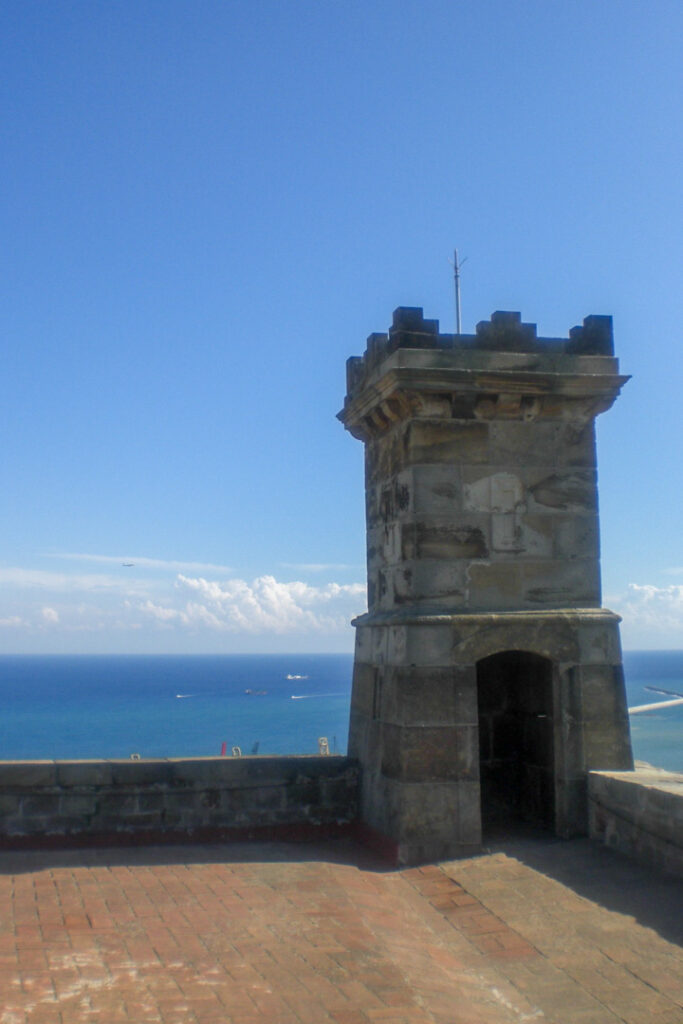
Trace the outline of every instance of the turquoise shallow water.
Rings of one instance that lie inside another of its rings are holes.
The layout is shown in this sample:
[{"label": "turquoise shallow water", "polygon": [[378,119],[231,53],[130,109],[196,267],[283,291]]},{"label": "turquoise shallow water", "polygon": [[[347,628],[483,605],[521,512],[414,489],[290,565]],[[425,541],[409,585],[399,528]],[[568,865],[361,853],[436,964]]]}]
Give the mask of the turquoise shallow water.
[{"label": "turquoise shallow water", "polygon": [[[250,754],[257,743],[260,754],[315,753],[319,736],[327,736],[331,750],[346,752],[353,655],[228,655],[212,656],[0,656],[0,759],[127,757],[133,752],[145,757],[219,755],[223,742]],[[635,757],[669,769],[683,770],[683,706],[631,716],[631,730]],[[665,699],[645,688],[650,685],[683,693],[683,652],[628,652],[624,655],[629,706]]]}]

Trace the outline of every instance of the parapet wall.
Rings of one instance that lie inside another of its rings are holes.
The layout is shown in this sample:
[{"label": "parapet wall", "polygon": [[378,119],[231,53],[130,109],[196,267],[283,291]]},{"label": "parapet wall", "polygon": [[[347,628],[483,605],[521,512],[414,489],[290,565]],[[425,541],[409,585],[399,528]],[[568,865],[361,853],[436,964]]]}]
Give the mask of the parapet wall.
[{"label": "parapet wall", "polygon": [[652,867],[683,877],[683,774],[658,769],[642,763],[633,771],[616,772],[594,771],[589,772],[589,828],[591,838]]},{"label": "parapet wall", "polygon": [[149,842],[197,839],[306,838],[310,836],[331,835],[349,828],[356,818],[359,769],[354,760],[339,756],[289,756],[270,757],[122,760],[0,762],[0,845],[9,846],[104,842]]}]

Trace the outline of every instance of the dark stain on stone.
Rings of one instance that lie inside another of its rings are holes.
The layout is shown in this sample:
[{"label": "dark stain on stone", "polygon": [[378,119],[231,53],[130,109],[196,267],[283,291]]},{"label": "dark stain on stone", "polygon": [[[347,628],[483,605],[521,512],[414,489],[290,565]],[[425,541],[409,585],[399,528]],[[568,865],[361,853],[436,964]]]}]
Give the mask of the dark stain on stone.
[{"label": "dark stain on stone", "polygon": [[530,492],[538,503],[547,507],[565,510],[573,506],[592,507],[594,500],[592,484],[587,478],[576,475],[564,476],[553,475],[546,478],[530,488]]},{"label": "dark stain on stone", "polygon": [[409,507],[410,499],[410,493],[409,488],[405,485],[397,485],[395,491],[395,496],[396,506],[399,511],[404,511]]},{"label": "dark stain on stone", "polygon": [[417,557],[430,558],[487,558],[489,553],[485,538],[481,529],[476,527],[433,526],[419,522],[416,526]]}]

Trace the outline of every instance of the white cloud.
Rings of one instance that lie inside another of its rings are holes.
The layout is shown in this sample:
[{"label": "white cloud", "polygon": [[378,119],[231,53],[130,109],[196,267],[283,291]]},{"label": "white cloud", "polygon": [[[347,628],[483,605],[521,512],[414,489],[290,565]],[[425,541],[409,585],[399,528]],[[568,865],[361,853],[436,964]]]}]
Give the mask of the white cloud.
[{"label": "white cloud", "polygon": [[300,581],[281,583],[268,574],[249,582],[239,579],[218,582],[199,577],[188,577],[181,574],[177,577],[175,601],[162,604],[148,600],[137,605],[140,611],[166,626],[175,623],[187,627],[203,628],[232,633],[273,633],[280,634],[313,632],[336,633],[344,630],[352,617],[365,610],[365,585],[360,583],[346,584],[330,583],[316,588]]},{"label": "white cloud", "polygon": [[169,570],[175,572],[188,571],[229,573],[233,571],[229,566],[200,562],[156,559],[144,556],[122,555],[117,556],[82,553],[52,553],[46,557],[68,560],[91,562],[105,564],[113,564],[123,567],[128,567]]},{"label": "white cloud", "polygon": [[311,572],[333,571],[352,570],[362,568],[362,566],[339,563],[295,563],[283,562],[279,565],[284,568],[294,569],[298,571]]},{"label": "white cloud", "polygon": [[0,568],[0,624],[6,637],[12,629],[21,628],[38,637],[48,625],[50,635],[132,632],[192,634],[198,642],[203,634],[233,636],[347,636],[350,619],[366,610],[365,584],[331,582],[314,586],[301,581],[280,582],[274,575],[264,575],[252,580],[180,573],[173,578],[139,578],[127,571],[105,573],[61,572],[19,567]]},{"label": "white cloud", "polygon": [[102,574],[72,574],[15,567],[0,568],[0,585],[20,589],[35,588],[59,592],[65,592],[130,589],[135,583],[130,577],[119,578],[115,576]]},{"label": "white cloud", "polygon": [[630,583],[625,594],[611,596],[605,599],[605,604],[623,617],[622,634],[626,646],[677,647],[683,646],[683,585],[674,584],[663,587],[647,584]]}]

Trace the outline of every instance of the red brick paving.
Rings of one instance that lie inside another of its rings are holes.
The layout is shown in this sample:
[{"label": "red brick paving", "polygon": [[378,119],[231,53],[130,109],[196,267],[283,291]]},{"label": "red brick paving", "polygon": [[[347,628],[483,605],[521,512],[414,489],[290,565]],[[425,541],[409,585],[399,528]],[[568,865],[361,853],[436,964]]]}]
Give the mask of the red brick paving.
[{"label": "red brick paving", "polygon": [[683,972],[678,947],[625,916],[578,895],[570,888],[505,853],[400,872],[387,871],[347,840],[314,847],[272,844],[0,854],[0,1024],[383,1024],[505,1024],[513,1021],[564,1024],[681,1024],[683,1020]]}]

